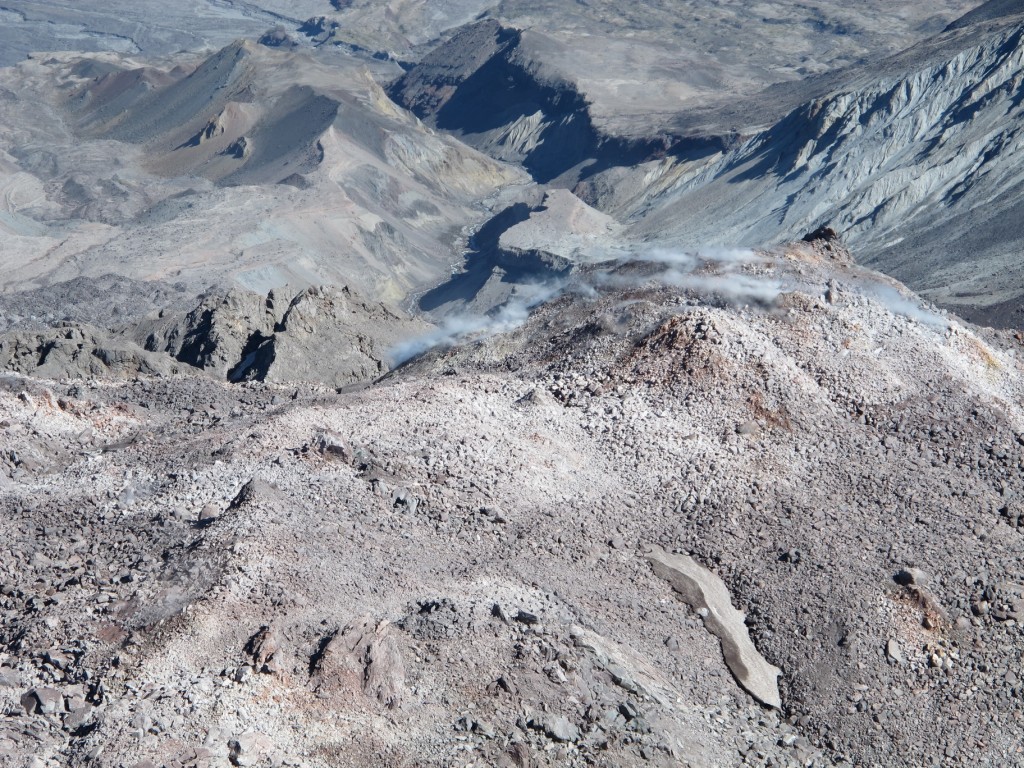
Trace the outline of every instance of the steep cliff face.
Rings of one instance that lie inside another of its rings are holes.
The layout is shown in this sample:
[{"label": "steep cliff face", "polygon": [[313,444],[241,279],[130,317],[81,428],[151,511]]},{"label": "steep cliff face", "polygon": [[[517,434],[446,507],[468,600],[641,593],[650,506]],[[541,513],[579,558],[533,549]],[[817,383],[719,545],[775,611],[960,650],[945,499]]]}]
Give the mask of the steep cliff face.
[{"label": "steep cliff face", "polygon": [[1004,300],[1024,292],[1024,273],[1015,265],[1024,237],[1021,196],[1024,185],[1024,170],[1017,159],[1024,139],[1021,104],[1024,99],[1024,23],[1016,19],[955,31],[900,57],[894,66],[916,61],[917,68],[870,81],[871,72],[852,75],[850,86],[802,105],[773,126],[712,161],[681,163],[661,172],[675,180],[659,189],[657,181],[647,188],[653,193],[635,208],[639,231],[703,243],[757,243],[794,237],[826,222],[835,227],[872,262],[940,301],[969,304],[971,294],[986,293],[986,300]]}]

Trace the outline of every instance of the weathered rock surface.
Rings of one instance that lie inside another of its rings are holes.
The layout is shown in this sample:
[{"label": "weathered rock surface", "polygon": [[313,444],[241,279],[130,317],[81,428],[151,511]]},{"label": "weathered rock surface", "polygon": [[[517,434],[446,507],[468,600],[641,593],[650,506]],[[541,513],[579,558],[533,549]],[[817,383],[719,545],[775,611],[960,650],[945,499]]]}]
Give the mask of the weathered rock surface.
[{"label": "weathered rock surface", "polygon": [[166,353],[183,363],[209,372],[217,378],[226,379],[235,377],[235,370],[254,344],[272,334],[276,323],[272,299],[245,290],[233,289],[223,295],[214,294],[203,297],[199,305],[180,318],[161,312],[158,317],[143,323],[134,335],[149,351]]},{"label": "weathered rock surface", "polygon": [[389,709],[399,709],[405,696],[405,669],[395,629],[385,620],[375,625],[369,616],[364,616],[326,639],[311,662],[312,684],[321,696],[350,693],[360,691]]},{"label": "weathered rock surface", "polygon": [[8,332],[0,335],[0,369],[55,379],[175,374],[191,366],[223,381],[318,382],[336,388],[369,381],[385,373],[394,362],[390,352],[398,342],[427,332],[430,326],[380,302],[367,302],[347,288],[322,287],[296,291],[285,286],[264,296],[239,289],[206,294],[191,311],[159,311],[134,324],[110,332],[68,322],[49,330]]},{"label": "weathered rock surface", "polygon": [[233,380],[263,380],[275,382],[314,381],[337,387],[372,380],[390,369],[389,350],[400,341],[427,332],[430,326],[421,321],[414,320],[381,303],[366,302],[348,289],[325,286],[304,290],[291,301],[271,335],[252,336],[249,348],[239,357],[240,361],[228,376]]},{"label": "weathered rock surface", "polygon": [[139,375],[157,375],[178,372],[182,367],[172,359],[145,351],[130,341],[93,327],[68,324],[61,327],[38,331],[13,331],[0,335],[0,369],[54,379],[104,377],[131,377]]}]

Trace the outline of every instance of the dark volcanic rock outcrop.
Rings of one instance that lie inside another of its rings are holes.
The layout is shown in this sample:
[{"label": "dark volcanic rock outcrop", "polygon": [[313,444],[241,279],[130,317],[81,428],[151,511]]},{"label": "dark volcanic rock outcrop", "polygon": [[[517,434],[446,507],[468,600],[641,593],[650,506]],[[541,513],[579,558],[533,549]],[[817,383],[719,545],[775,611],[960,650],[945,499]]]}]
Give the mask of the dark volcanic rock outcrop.
[{"label": "dark volcanic rock outcrop", "polygon": [[56,379],[105,377],[113,378],[168,374],[180,372],[184,367],[168,357],[143,350],[128,340],[94,327],[69,324],[62,327],[35,331],[13,331],[0,335],[0,369],[39,377]]},{"label": "dark volcanic rock outcrop", "polygon": [[275,325],[272,300],[254,293],[233,288],[226,294],[213,294],[203,297],[199,305],[182,317],[162,313],[138,329],[135,335],[147,350],[163,352],[186,364],[209,372],[219,378],[226,378],[244,356],[243,352],[254,337],[266,337],[272,333]]},{"label": "dark volcanic rock outcrop", "polygon": [[228,374],[231,380],[256,380],[276,382],[315,381],[338,387],[371,380],[385,373],[391,367],[387,352],[397,343],[423,333],[430,327],[426,323],[408,318],[381,303],[367,302],[348,289],[325,286],[303,290],[291,301],[272,335],[264,337],[262,332],[255,332],[237,364]]},{"label": "dark volcanic rock outcrop", "polygon": [[411,318],[380,302],[367,302],[348,288],[323,287],[300,290],[283,287],[263,295],[240,289],[207,293],[192,310],[160,310],[141,320],[109,330],[69,321],[57,326],[0,333],[0,369],[51,379],[167,375],[197,369],[216,379],[231,381],[316,382],[338,387],[369,381],[387,372],[392,363],[388,352],[398,343],[423,334],[431,327],[425,322]]},{"label": "dark volcanic rock outcrop", "polygon": [[229,381],[252,380],[321,382],[339,387],[376,378],[389,369],[388,350],[399,341],[424,333],[430,326],[407,317],[379,302],[367,302],[348,289],[325,286],[297,291],[286,287],[273,290],[265,296],[238,289],[206,296],[196,308],[186,314],[157,316],[142,324],[134,335],[149,350],[162,351],[182,362]]}]

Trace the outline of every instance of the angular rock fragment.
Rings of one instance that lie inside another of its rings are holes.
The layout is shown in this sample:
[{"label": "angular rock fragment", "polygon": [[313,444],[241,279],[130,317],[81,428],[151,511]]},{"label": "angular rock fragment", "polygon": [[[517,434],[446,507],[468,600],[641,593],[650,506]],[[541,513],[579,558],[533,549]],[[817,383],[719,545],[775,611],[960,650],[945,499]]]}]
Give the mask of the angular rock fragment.
[{"label": "angular rock fragment", "polygon": [[579,740],[581,734],[578,728],[564,716],[560,715],[536,713],[525,720],[525,726],[530,729],[543,732],[549,738],[558,742],[574,742]]},{"label": "angular rock fragment", "polygon": [[781,670],[767,662],[756,649],[750,639],[744,620],[744,614],[732,606],[728,589],[719,577],[687,556],[670,554],[655,546],[646,557],[652,563],[655,574],[669,582],[680,598],[703,616],[705,627],[720,639],[726,663],[739,684],[760,702],[772,707],[782,708],[777,680]]},{"label": "angular rock fragment", "polygon": [[272,672],[277,669],[276,658],[280,650],[280,639],[277,631],[270,626],[264,625],[250,638],[245,647],[245,651],[253,657],[255,670],[262,672]]},{"label": "angular rock fragment", "polygon": [[52,714],[64,711],[64,699],[62,694],[55,689],[48,687],[41,687],[33,689],[21,697],[21,703],[27,714],[39,713],[44,714]]},{"label": "angular rock fragment", "polygon": [[828,241],[839,241],[839,236],[835,229],[826,225],[822,225],[813,231],[806,234],[802,238],[804,242],[813,242],[821,240]]},{"label": "angular rock fragment", "polygon": [[544,389],[539,387],[534,387],[528,391],[516,401],[517,405],[525,407],[533,406],[534,407],[554,407],[558,405],[557,401]]},{"label": "angular rock fragment", "polygon": [[580,736],[579,729],[564,716],[554,716],[545,718],[543,725],[545,733],[551,738],[557,741],[564,742],[568,742],[577,741]]},{"label": "angular rock fragment", "polygon": [[910,567],[896,573],[893,578],[895,582],[906,588],[909,593],[918,603],[924,611],[922,622],[926,628],[933,628],[940,625],[949,623],[949,616],[929,587],[931,580],[927,573],[918,568]]},{"label": "angular rock fragment", "polygon": [[353,458],[353,453],[351,448],[346,440],[342,436],[327,430],[318,433],[314,438],[313,443],[315,449],[328,458],[337,459],[347,463],[351,462]]},{"label": "angular rock fragment", "polygon": [[388,631],[390,625],[384,621],[376,630],[366,653],[366,666],[364,682],[364,692],[368,695],[374,697],[391,710],[402,705],[404,693],[405,670],[398,642],[392,633]]},{"label": "angular rock fragment", "polygon": [[20,676],[16,670],[6,666],[4,667],[0,667],[0,688],[9,687],[17,687],[22,684]]},{"label": "angular rock fragment", "polygon": [[662,707],[671,708],[673,699],[672,685],[656,667],[629,647],[603,637],[588,629],[574,625],[569,627],[569,634],[575,646],[590,653],[598,665],[606,670],[615,684],[630,692],[637,692],[655,701]]},{"label": "angular rock fragment", "polygon": [[893,662],[897,664],[900,664],[904,662],[904,658],[898,642],[894,639],[888,639],[886,647],[886,653],[888,658]]},{"label": "angular rock fragment", "polygon": [[85,725],[93,713],[93,706],[87,703],[86,703],[79,708],[68,713],[64,719],[63,725],[66,731],[74,731]]},{"label": "angular rock fragment", "polygon": [[400,708],[405,692],[405,669],[394,627],[389,621],[382,621],[375,628],[369,616],[364,616],[345,627],[342,631],[325,640],[320,650],[310,662],[314,685],[319,691],[327,692],[358,688],[368,696],[375,698],[389,709]]},{"label": "angular rock fragment", "polygon": [[258,478],[252,478],[243,484],[230,503],[229,510],[236,510],[259,504],[275,503],[280,501],[280,494],[274,486],[267,482]]},{"label": "angular rock fragment", "polygon": [[528,625],[536,625],[540,620],[536,615],[527,611],[520,609],[514,617],[516,621]]},{"label": "angular rock fragment", "polygon": [[229,743],[229,756],[232,764],[238,766],[254,766],[264,762],[273,750],[273,745],[268,736],[252,731],[248,731]]},{"label": "angular rock fragment", "polygon": [[220,510],[218,506],[212,503],[204,505],[204,506],[197,515],[197,526],[201,527],[205,527],[213,523],[220,515]]}]

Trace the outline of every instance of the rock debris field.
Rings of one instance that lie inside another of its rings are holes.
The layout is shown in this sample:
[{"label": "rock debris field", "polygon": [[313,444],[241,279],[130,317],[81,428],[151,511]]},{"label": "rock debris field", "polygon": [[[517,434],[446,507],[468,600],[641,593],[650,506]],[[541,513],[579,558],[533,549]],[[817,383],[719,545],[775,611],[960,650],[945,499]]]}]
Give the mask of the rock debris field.
[{"label": "rock debris field", "polygon": [[175,5],[9,0],[0,9],[0,494],[0,768],[668,767],[1024,766],[1024,304],[1021,149],[1024,7],[1008,0],[943,0],[933,3],[659,0],[638,4],[536,0],[205,0]]},{"label": "rock debris field", "polygon": [[21,766],[651,766],[1003,765],[1023,763],[1024,566],[1020,557],[1024,452],[1020,339],[1008,331],[984,331],[930,308],[897,284],[861,267],[835,241],[817,240],[760,253],[732,277],[776,287],[770,300],[729,303],[713,287],[714,263],[702,284],[672,285],[659,265],[607,264],[590,290],[565,290],[534,310],[519,327],[435,348],[355,391],[260,381],[230,383],[187,373],[49,380],[7,372],[0,380],[0,762]]}]

